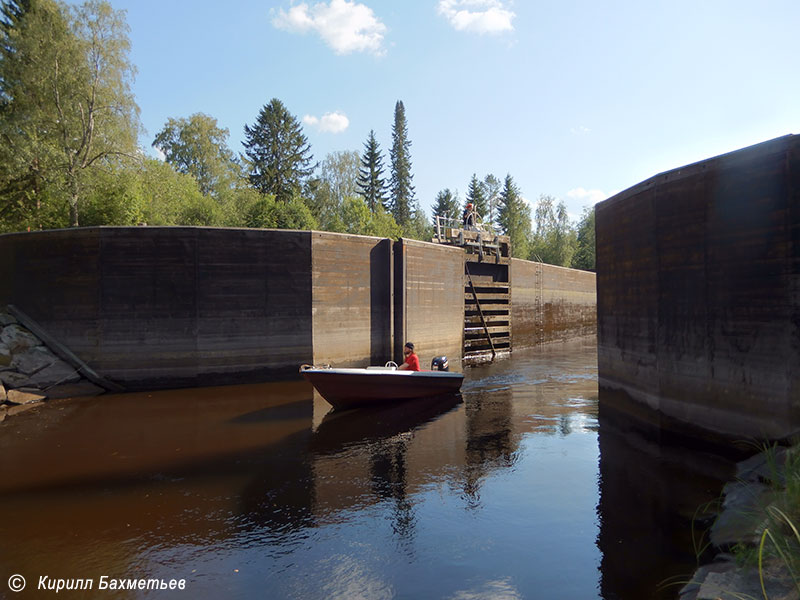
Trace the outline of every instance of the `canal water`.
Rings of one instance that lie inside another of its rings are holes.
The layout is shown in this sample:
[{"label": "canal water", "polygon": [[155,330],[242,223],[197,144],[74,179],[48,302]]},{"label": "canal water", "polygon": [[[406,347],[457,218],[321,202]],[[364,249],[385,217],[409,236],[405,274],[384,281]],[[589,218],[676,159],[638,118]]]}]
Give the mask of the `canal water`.
[{"label": "canal water", "polygon": [[6,580],[13,574],[23,575],[29,585],[14,598],[54,596],[36,589],[40,579],[92,579],[94,592],[71,592],[72,597],[146,597],[147,591],[104,592],[97,589],[101,578],[185,580],[185,591],[161,592],[158,597],[215,598],[266,598],[621,599],[675,598],[679,588],[665,583],[688,580],[696,563],[691,521],[698,507],[716,497],[732,466],[725,459],[658,440],[628,423],[598,413],[596,339],[587,339],[514,354],[511,359],[467,370],[461,396],[337,414],[303,382],[130,394],[60,402],[8,419],[0,428],[0,598],[9,595]]}]

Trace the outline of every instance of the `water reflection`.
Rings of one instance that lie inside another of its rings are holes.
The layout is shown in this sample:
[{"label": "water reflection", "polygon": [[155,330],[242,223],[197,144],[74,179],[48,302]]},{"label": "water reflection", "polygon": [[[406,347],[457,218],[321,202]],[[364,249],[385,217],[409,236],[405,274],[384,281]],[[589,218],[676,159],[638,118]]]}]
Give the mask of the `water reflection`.
[{"label": "water reflection", "polygon": [[670,515],[692,509],[706,480],[686,476],[685,467],[613,426],[598,428],[596,358],[593,340],[516,354],[512,359],[468,370],[461,395],[374,409],[335,413],[305,382],[116,396],[54,405],[38,415],[11,418],[0,430],[0,501],[8,518],[0,520],[0,568],[2,572],[70,577],[128,576],[187,577],[192,597],[349,598],[353,597],[510,598],[644,598],[662,576],[652,574],[684,540],[667,533],[686,524]]},{"label": "water reflection", "polygon": [[[600,523],[598,545],[603,555],[601,566],[601,591],[605,600],[647,598],[672,599],[695,570],[703,545],[700,529],[693,534],[692,522],[700,507],[717,498],[723,483],[733,477],[733,460],[689,441],[666,433],[606,407],[629,403],[622,393],[603,389],[600,393],[599,432],[600,462],[600,494],[598,508]],[[647,577],[636,576],[647,572]]]}]

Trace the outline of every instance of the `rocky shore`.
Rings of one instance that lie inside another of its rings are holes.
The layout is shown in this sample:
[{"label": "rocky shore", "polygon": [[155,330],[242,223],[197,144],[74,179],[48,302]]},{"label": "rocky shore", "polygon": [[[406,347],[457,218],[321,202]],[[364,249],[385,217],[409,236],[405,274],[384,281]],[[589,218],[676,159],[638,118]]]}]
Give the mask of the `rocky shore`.
[{"label": "rocky shore", "polygon": [[[786,466],[792,461],[796,466],[800,453],[800,445],[788,448],[782,447],[766,450],[737,465],[736,480],[725,485],[720,510],[710,530],[710,543],[719,552],[713,562],[697,569],[691,580],[680,592],[679,600],[732,600],[737,599],[800,600],[800,591],[784,561],[776,555],[772,541],[768,539],[760,572],[755,559],[764,531],[768,528],[779,539],[788,534],[793,535],[789,524],[775,517],[796,512],[797,507],[786,506],[792,502],[785,492],[788,479],[796,476],[795,468],[790,469]],[[744,558],[749,554],[750,560]]]},{"label": "rocky shore", "polygon": [[0,421],[40,405],[50,399],[97,395],[103,393],[104,389],[82,377],[78,369],[57,356],[35,335],[21,324],[16,317],[5,311],[0,311]]}]

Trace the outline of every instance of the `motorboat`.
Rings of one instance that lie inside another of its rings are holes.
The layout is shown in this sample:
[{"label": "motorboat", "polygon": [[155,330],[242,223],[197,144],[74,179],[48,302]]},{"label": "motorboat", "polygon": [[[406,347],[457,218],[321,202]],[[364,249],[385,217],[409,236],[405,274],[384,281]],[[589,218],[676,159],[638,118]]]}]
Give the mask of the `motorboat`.
[{"label": "motorboat", "polygon": [[364,368],[338,368],[304,365],[299,369],[304,378],[311,383],[324,399],[336,409],[345,409],[363,406],[382,406],[392,402],[457,393],[460,389],[464,374],[441,370],[421,371],[399,370],[393,362],[382,367],[372,366]]}]

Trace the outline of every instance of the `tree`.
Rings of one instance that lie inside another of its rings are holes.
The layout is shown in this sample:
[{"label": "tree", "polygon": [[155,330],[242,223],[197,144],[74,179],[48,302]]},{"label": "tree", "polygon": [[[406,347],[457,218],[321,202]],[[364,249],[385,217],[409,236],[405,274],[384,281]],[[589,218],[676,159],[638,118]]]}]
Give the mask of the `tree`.
[{"label": "tree", "polygon": [[528,258],[529,252],[529,238],[531,225],[530,208],[522,198],[519,191],[510,174],[505,177],[503,188],[500,194],[498,210],[498,222],[503,233],[510,237],[512,256],[519,258]]},{"label": "tree", "polygon": [[247,217],[247,226],[255,228],[272,228],[306,230],[318,229],[318,224],[308,208],[299,197],[294,197],[284,201],[279,201],[271,195],[262,194],[260,199],[251,207]]},{"label": "tree", "polygon": [[458,193],[454,194],[448,187],[438,193],[434,200],[433,213],[433,223],[435,226],[435,217],[447,217],[459,221],[460,204],[458,198]]},{"label": "tree", "polygon": [[375,212],[378,205],[386,207],[387,201],[385,197],[386,183],[383,178],[383,158],[373,130],[371,130],[365,146],[365,150],[361,160],[361,167],[358,174],[358,190],[367,203],[370,211]]},{"label": "tree", "polygon": [[576,251],[572,258],[571,265],[572,268],[593,271],[596,269],[595,221],[595,211],[594,207],[589,207],[584,210],[582,218],[577,227]]},{"label": "tree", "polygon": [[[6,182],[27,178],[32,185],[30,194],[36,196],[36,210],[41,209],[40,193],[46,185],[57,188],[45,191],[51,197],[66,195],[69,208],[69,224],[77,226],[79,222],[81,187],[85,178],[99,168],[106,168],[115,161],[136,156],[139,125],[138,110],[130,86],[135,71],[128,58],[130,45],[123,13],[113,10],[107,2],[92,0],[80,6],[68,8],[51,0],[29,0],[25,2],[4,3],[0,69],[2,106],[1,133],[5,149],[0,161],[13,167],[5,174]],[[5,161],[9,154],[15,158],[9,163]]]},{"label": "tree", "polygon": [[433,228],[425,212],[421,207],[419,201],[415,201],[413,207],[411,217],[405,226],[402,227],[404,236],[408,238],[424,241],[430,241],[433,237]]},{"label": "tree", "polygon": [[497,216],[497,210],[496,208],[501,188],[501,182],[492,174],[487,174],[482,183],[487,204],[486,212],[482,216],[483,224],[492,225],[496,222]]},{"label": "tree", "polygon": [[152,145],[163,153],[166,162],[170,164],[179,172],[191,175],[196,179],[202,193],[219,198],[231,189],[239,177],[239,167],[234,154],[227,145],[229,130],[219,127],[215,118],[201,113],[196,113],[187,118],[169,119],[163,128],[156,136]]},{"label": "tree", "polygon": [[561,201],[555,206],[555,198],[543,194],[539,199],[535,213],[535,227],[531,247],[531,258],[546,263],[561,266],[569,266],[575,250],[576,240],[575,233],[569,221],[566,205]]},{"label": "tree", "polygon": [[286,202],[300,193],[304,182],[314,171],[310,146],[299,122],[286,108],[280,100],[274,98],[261,109],[255,123],[252,127],[245,125],[244,130],[246,139],[243,143],[247,156],[250,160],[250,183],[263,194],[273,194],[276,200]]},{"label": "tree", "polygon": [[390,190],[390,201],[391,211],[397,223],[404,228],[408,226],[412,217],[412,209],[414,198],[414,189],[412,182],[410,151],[411,142],[408,138],[408,133],[404,106],[402,101],[397,101],[392,132],[392,146],[390,152],[391,171]]},{"label": "tree", "polygon": [[338,221],[345,199],[358,195],[358,179],[360,158],[356,151],[340,151],[328,154],[320,167],[320,175],[308,189],[309,207],[323,229],[338,228]]},{"label": "tree", "polygon": [[488,210],[487,199],[485,195],[485,188],[474,173],[469,183],[465,203],[473,203],[473,211],[484,221]]}]

